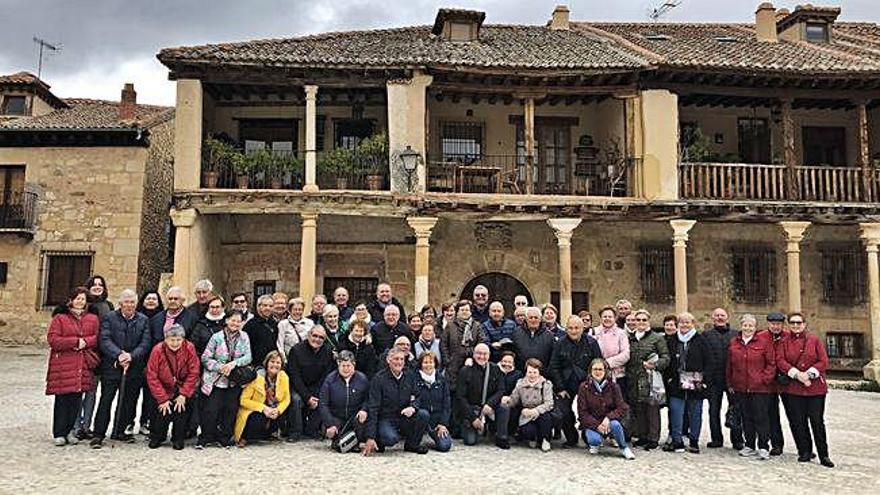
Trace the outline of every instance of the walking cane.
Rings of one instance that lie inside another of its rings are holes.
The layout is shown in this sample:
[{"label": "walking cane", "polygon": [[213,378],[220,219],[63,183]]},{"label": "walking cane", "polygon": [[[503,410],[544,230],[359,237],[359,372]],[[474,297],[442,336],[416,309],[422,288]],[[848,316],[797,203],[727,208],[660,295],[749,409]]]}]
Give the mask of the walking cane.
[{"label": "walking cane", "polygon": [[121,418],[122,406],[125,395],[126,382],[127,372],[130,366],[124,366],[123,369],[120,385],[118,391],[116,409],[114,414],[113,437],[120,438],[120,433],[119,426]]}]

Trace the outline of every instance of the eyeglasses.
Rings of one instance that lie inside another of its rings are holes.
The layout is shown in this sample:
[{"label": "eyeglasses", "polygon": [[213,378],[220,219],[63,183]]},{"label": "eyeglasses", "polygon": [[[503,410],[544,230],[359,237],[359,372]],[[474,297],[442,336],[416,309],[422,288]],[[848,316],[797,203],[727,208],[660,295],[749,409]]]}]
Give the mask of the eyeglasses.
[{"label": "eyeglasses", "polygon": [[801,325],[805,322],[801,321],[790,321],[789,323],[792,325]]},{"label": "eyeglasses", "polygon": [[641,322],[645,322],[650,321],[646,318],[636,318],[635,321]]},{"label": "eyeglasses", "polygon": [[243,299],[238,299],[240,300],[233,300],[232,302],[235,304],[245,304],[247,301]]}]

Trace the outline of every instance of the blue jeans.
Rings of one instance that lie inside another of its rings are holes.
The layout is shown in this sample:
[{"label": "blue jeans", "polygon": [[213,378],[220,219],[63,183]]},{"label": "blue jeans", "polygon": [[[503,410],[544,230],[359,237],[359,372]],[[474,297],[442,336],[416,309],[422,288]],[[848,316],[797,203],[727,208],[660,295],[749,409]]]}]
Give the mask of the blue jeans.
[{"label": "blue jeans", "polygon": [[682,429],[684,421],[685,413],[687,413],[688,421],[688,437],[691,442],[697,442],[700,437],[702,423],[703,399],[690,398],[686,399],[669,397],[669,405],[670,433],[674,443],[682,443]]},{"label": "blue jeans", "polygon": [[[508,439],[508,429],[510,413],[510,408],[498,405],[494,410],[494,421],[496,433],[496,438],[503,440]],[[479,432],[473,428],[470,420],[464,419],[462,427],[462,437],[464,444],[469,446],[477,444]],[[488,425],[484,424],[484,431]]]},{"label": "blue jeans", "polygon": [[447,452],[451,449],[452,445],[452,441],[451,434],[448,434],[444,437],[439,437],[435,431],[434,427],[429,427],[427,431],[428,435],[434,443],[434,448],[439,452]]},{"label": "blue jeans", "polygon": [[609,420],[609,429],[610,431],[608,435],[602,435],[597,431],[589,429],[583,431],[583,440],[590,446],[600,446],[605,438],[609,436],[614,438],[620,448],[622,449],[627,447],[624,428],[623,427],[618,420]]},{"label": "blue jeans", "polygon": [[429,414],[427,410],[418,410],[417,413],[408,418],[402,415],[398,418],[390,419],[379,419],[377,426],[377,441],[383,446],[387,447],[397,445],[403,436],[406,447],[415,447],[421,444],[421,440],[428,426]]}]

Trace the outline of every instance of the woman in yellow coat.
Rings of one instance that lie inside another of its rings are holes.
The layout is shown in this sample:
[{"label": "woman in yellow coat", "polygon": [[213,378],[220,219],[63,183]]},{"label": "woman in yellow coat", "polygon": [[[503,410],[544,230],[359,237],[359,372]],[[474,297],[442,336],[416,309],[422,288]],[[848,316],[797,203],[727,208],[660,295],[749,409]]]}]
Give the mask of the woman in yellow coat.
[{"label": "woman in yellow coat", "polygon": [[272,351],[266,357],[263,364],[263,369],[258,370],[257,378],[245,387],[240,396],[240,406],[237,416],[234,431],[234,435],[239,447],[244,447],[249,441],[266,439],[279,429],[283,415],[290,404],[290,389],[288,375],[282,370],[283,361],[279,351]]}]

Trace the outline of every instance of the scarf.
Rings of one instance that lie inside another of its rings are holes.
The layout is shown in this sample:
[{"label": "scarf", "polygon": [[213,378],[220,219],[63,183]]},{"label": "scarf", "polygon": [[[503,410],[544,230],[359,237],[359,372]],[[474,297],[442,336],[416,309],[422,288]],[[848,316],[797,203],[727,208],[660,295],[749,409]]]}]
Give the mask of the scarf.
[{"label": "scarf", "polygon": [[70,309],[69,307],[69,311],[75,318],[79,319],[82,316],[85,311],[85,309],[76,309],[71,307]]},{"label": "scarf", "polygon": [[696,329],[692,329],[683,335],[681,332],[677,332],[677,337],[680,342],[687,344],[696,334]]},{"label": "scarf", "polygon": [[751,334],[753,335],[747,338],[744,335],[742,338],[744,344],[746,345],[754,338],[754,334]]},{"label": "scarf", "polygon": [[598,381],[594,379],[591,379],[592,382],[594,386],[599,393],[603,393],[604,389],[607,386],[608,380],[604,378],[600,381]]},{"label": "scarf", "polygon": [[462,336],[461,345],[466,348],[475,345],[475,337],[472,331],[473,323],[473,319],[469,319],[465,321],[456,320],[457,324],[462,328]]},{"label": "scarf", "polygon": [[696,334],[696,329],[692,329],[685,334],[677,333],[678,339],[682,344],[682,348],[679,360],[679,364],[678,369],[680,373],[686,372],[689,349],[689,343]]},{"label": "scarf", "polygon": [[639,341],[645,336],[646,332],[642,331],[635,331],[634,334],[637,341]]},{"label": "scarf", "polygon": [[436,370],[430,374],[426,374],[426,373],[420,370],[419,371],[419,372],[423,381],[430,385],[433,385],[436,380]]},{"label": "scarf", "polygon": [[215,322],[217,322],[223,320],[226,316],[225,312],[220,315],[216,317],[213,317],[209,312],[205,314],[205,318],[210,321]]}]

